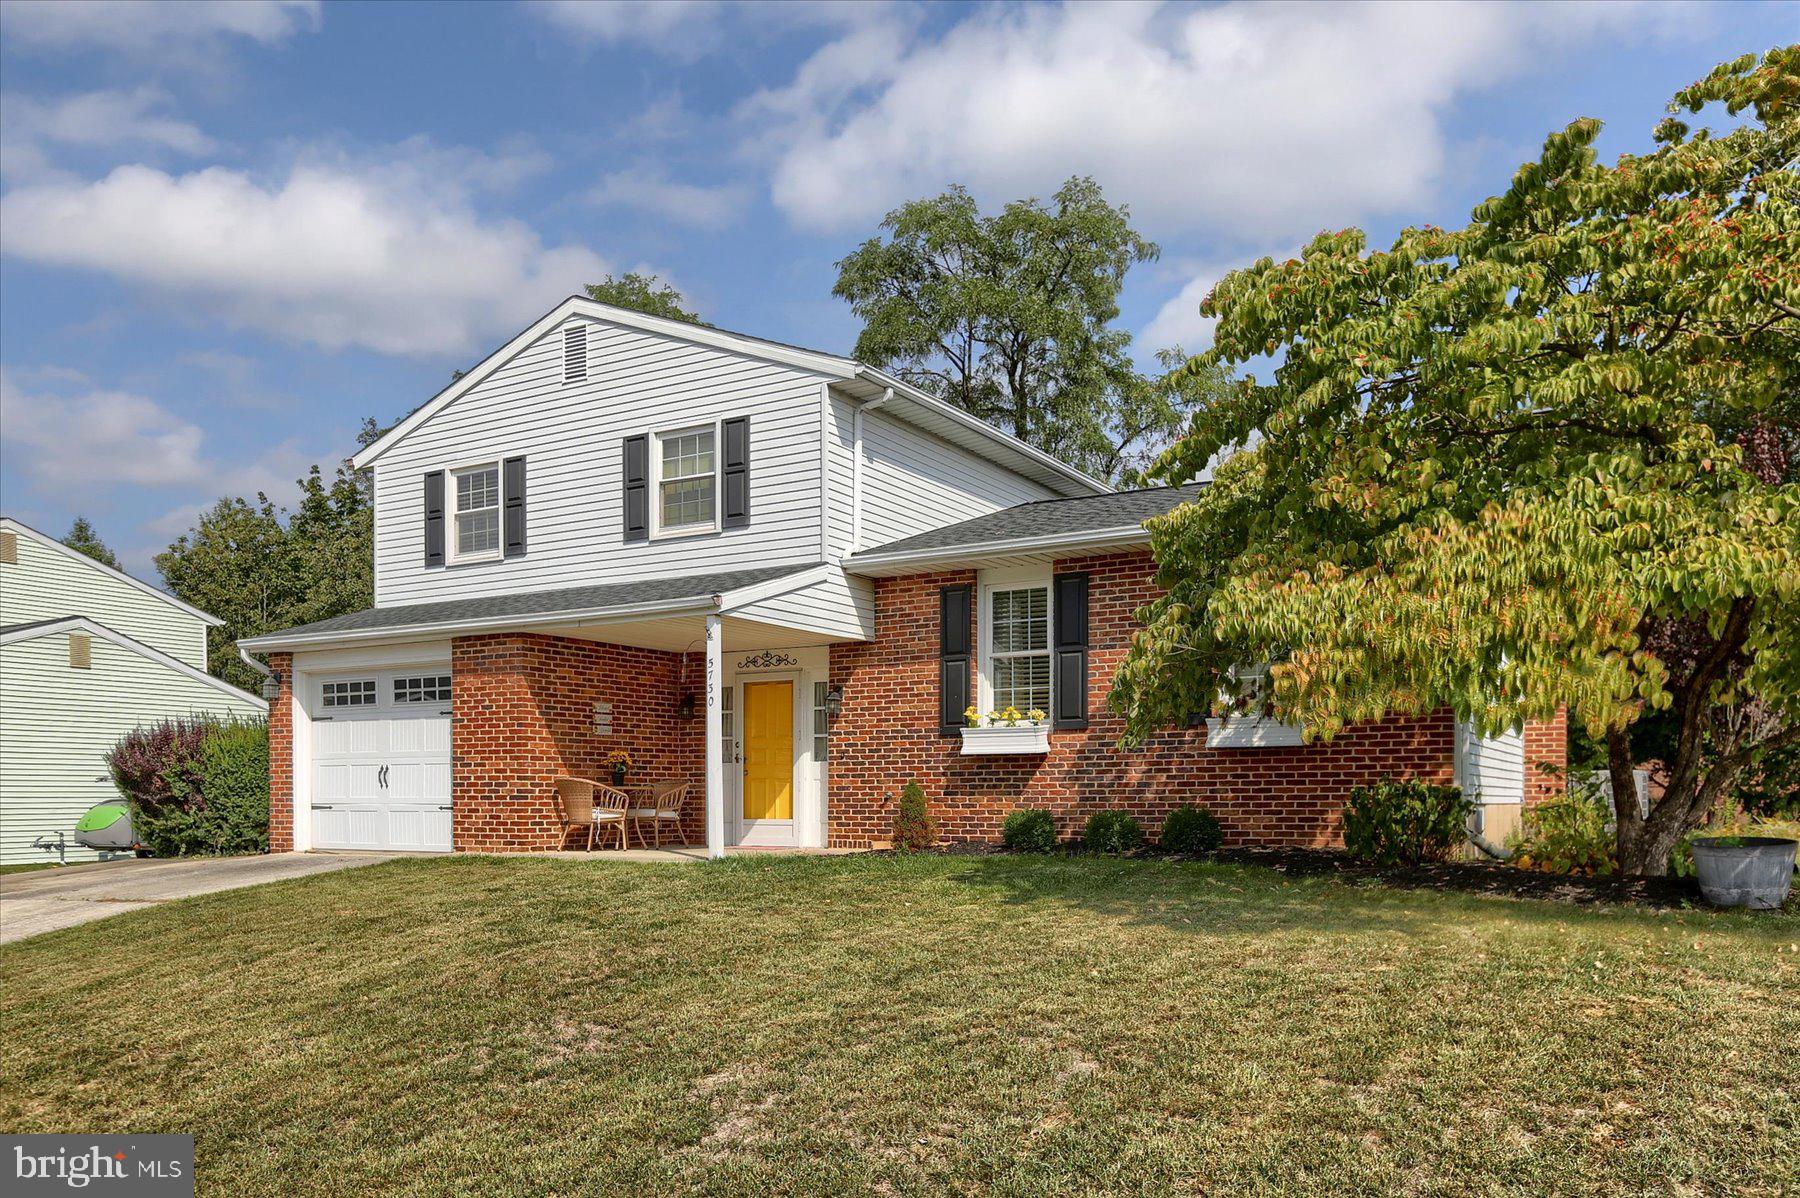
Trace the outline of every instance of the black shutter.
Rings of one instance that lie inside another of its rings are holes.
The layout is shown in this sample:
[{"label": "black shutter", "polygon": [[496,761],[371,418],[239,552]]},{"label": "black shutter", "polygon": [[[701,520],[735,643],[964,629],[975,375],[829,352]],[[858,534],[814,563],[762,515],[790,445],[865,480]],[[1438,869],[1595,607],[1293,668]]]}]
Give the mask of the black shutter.
[{"label": "black shutter", "polygon": [[940,588],[940,735],[958,735],[965,724],[964,711],[970,704],[971,615],[971,588],[968,583]]},{"label": "black shutter", "polygon": [[526,460],[523,456],[505,459],[503,466],[503,540],[505,557],[522,556],[526,550]]},{"label": "black shutter", "polygon": [[425,565],[429,567],[445,565],[444,496],[444,474],[441,470],[425,474],[424,480],[424,521]]},{"label": "black shutter", "polygon": [[1088,725],[1088,661],[1089,619],[1088,610],[1089,576],[1083,572],[1054,576],[1054,710],[1052,724],[1053,729],[1085,729]]},{"label": "black shutter", "polygon": [[648,540],[649,517],[648,472],[648,435],[639,435],[625,439],[623,446],[623,500],[624,538],[627,542]]},{"label": "black shutter", "polygon": [[749,465],[748,417],[723,420],[722,431],[724,444],[722,457],[723,483],[721,518],[722,527],[728,529],[749,526],[750,519],[748,469]]}]

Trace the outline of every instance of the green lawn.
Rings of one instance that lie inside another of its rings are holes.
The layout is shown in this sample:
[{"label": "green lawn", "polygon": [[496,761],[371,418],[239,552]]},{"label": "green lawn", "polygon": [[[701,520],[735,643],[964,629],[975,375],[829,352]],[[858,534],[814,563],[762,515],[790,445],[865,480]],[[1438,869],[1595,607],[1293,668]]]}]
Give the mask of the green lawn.
[{"label": "green lawn", "polygon": [[57,863],[53,862],[39,862],[35,863],[24,863],[5,865],[0,865],[0,875],[14,874],[37,871],[56,867]]},{"label": "green lawn", "polygon": [[929,856],[753,859],[690,867],[490,858],[410,860],[170,904],[0,949],[0,1126],[9,1131],[194,1131],[203,1194],[469,1194],[1535,1194],[1782,1193],[1800,1159],[1800,920],[1789,914],[1650,913],[1392,891],[1223,865]]}]

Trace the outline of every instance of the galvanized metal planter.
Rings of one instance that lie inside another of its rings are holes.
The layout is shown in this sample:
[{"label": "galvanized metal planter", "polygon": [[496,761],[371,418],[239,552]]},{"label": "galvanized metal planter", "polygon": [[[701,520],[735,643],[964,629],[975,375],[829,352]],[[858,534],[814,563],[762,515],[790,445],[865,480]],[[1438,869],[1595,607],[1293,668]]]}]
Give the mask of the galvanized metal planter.
[{"label": "galvanized metal planter", "polygon": [[1703,896],[1717,906],[1738,906],[1764,910],[1780,908],[1785,902],[1795,870],[1796,851],[1800,843],[1790,839],[1767,837],[1726,836],[1694,839],[1692,848],[1697,877]]}]

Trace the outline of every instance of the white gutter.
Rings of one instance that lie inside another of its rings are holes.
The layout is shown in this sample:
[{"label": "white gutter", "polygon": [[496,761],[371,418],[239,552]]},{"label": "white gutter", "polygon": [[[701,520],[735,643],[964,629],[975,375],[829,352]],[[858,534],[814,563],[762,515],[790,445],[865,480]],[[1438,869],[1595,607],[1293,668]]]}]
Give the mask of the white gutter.
[{"label": "white gutter", "polygon": [[857,554],[844,559],[842,565],[846,572],[852,574],[873,573],[893,567],[915,567],[953,563],[964,559],[1066,550],[1078,550],[1150,543],[1150,533],[1141,524],[1114,527],[1075,534],[1058,534],[873,554]]},{"label": "white gutter", "polygon": [[241,641],[238,646],[238,655],[245,664],[265,678],[272,677],[272,671],[267,665],[251,656]]},{"label": "white gutter", "polygon": [[863,504],[864,445],[863,418],[865,412],[878,408],[893,398],[894,388],[890,386],[885,388],[881,396],[858,405],[853,414],[853,430],[854,456],[852,466],[851,530],[850,547],[852,554],[859,548],[861,539]]}]

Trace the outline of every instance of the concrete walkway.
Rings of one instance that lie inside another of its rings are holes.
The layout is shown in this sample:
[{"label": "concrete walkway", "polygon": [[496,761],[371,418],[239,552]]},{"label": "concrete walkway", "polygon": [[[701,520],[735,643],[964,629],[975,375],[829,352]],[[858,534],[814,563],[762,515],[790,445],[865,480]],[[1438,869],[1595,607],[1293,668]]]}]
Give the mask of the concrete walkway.
[{"label": "concrete walkway", "polygon": [[400,855],[381,853],[287,853],[229,858],[135,859],[0,875],[0,944],[170,900],[378,863]]}]

